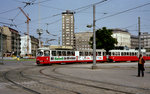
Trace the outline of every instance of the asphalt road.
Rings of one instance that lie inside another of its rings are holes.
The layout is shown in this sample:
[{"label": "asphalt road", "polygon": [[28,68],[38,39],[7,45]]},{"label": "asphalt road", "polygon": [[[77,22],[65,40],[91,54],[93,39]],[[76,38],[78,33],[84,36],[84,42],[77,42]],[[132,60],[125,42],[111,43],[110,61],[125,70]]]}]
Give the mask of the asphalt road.
[{"label": "asphalt road", "polygon": [[4,65],[0,64],[0,94],[150,94],[150,61],[145,62],[145,76],[143,77],[136,77],[137,73],[137,62],[131,63],[130,62],[126,63],[98,63],[97,65],[97,69],[92,70],[91,68],[92,64],[64,64],[62,65],[58,64],[54,64],[51,66],[37,66],[34,61],[25,61],[21,62],[13,61],[4,61]]}]

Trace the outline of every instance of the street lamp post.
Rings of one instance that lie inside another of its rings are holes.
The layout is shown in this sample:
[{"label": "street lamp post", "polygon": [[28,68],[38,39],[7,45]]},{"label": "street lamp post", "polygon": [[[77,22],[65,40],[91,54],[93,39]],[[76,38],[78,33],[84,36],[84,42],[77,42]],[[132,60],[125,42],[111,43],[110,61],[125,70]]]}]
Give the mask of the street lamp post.
[{"label": "street lamp post", "polygon": [[95,21],[96,23],[95,16],[95,5],[93,5],[93,62],[92,69],[95,69],[97,67],[96,64],[96,40],[95,27]]},{"label": "street lamp post", "polygon": [[41,29],[37,29],[37,33],[39,36],[39,49],[41,46],[41,35],[43,32],[43,30]]}]

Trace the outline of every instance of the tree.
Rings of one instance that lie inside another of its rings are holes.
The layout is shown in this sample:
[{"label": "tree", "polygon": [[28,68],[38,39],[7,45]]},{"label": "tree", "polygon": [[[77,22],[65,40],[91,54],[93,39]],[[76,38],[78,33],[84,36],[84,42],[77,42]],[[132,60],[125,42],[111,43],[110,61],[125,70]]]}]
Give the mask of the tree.
[{"label": "tree", "polygon": [[[103,29],[98,29],[96,32],[96,49],[105,49],[106,51],[107,56],[109,54],[109,50],[111,50],[116,46],[114,45],[118,43],[117,40],[118,39],[116,39],[111,36],[113,33],[112,34],[112,29],[108,29],[105,27],[101,28]],[[89,45],[90,43],[91,47],[92,49],[93,47],[93,35],[90,39]]]}]

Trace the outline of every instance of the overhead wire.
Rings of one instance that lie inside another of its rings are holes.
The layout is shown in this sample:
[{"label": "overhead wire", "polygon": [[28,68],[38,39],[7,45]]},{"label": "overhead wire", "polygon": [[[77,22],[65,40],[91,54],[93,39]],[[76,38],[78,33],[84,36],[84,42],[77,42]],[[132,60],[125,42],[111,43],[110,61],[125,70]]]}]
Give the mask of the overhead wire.
[{"label": "overhead wire", "polygon": [[[102,1],[95,3],[82,7],[75,9],[73,10],[78,12],[74,12],[77,13],[89,8],[94,4],[96,4],[96,5],[101,3],[105,1],[108,1],[106,0],[102,0]],[[63,13],[59,13],[57,14],[56,14],[46,17],[41,18],[40,20],[44,20],[48,19],[61,15]],[[34,20],[33,19],[31,23],[34,22],[38,21],[38,19]],[[21,24],[17,24],[17,25],[21,25],[25,23],[19,23]],[[51,1],[49,0],[45,0],[45,2],[47,1]],[[79,10],[81,11],[76,11]],[[41,3],[42,3],[42,2],[41,1]],[[36,4],[36,3],[35,2],[35,4]],[[80,10],[81,9],[83,10]]]},{"label": "overhead wire", "polygon": [[6,11],[0,12],[0,14],[5,14],[3,13],[11,12],[18,9],[19,8],[16,8],[12,9]]},{"label": "overhead wire", "polygon": [[41,6],[54,9],[61,10],[62,11],[66,9],[63,9],[54,7],[41,4],[39,5]]},{"label": "overhead wire", "polygon": [[[106,1],[108,0],[104,0],[91,4],[78,8],[73,10],[73,12],[74,10],[76,14],[77,13],[85,10],[93,6],[93,5],[97,5]],[[79,11],[78,12],[78,10],[79,10]]]},{"label": "overhead wire", "polygon": [[100,20],[111,17],[124,13],[129,11],[134,10],[138,8],[144,7],[145,6],[150,5],[150,3],[147,3],[133,8],[132,8],[119,12],[116,13],[111,15],[100,18],[96,19],[96,21]]},{"label": "overhead wire", "polygon": [[43,3],[49,1],[53,1],[51,0],[45,0],[38,2],[34,3],[34,4]]}]

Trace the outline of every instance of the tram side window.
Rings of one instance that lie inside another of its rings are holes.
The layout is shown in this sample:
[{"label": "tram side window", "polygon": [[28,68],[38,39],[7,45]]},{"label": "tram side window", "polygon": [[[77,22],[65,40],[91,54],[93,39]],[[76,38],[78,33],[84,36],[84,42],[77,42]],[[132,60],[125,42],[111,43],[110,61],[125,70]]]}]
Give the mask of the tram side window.
[{"label": "tram side window", "polygon": [[93,53],[91,52],[89,52],[89,56],[93,56]]},{"label": "tram side window", "polygon": [[126,52],[124,52],[124,56],[126,56]]},{"label": "tram side window", "polygon": [[80,56],[83,56],[83,52],[80,52]]},{"label": "tram side window", "polygon": [[122,51],[121,54],[122,57],[124,55]]},{"label": "tram side window", "polygon": [[103,52],[103,56],[106,56],[106,52]]},{"label": "tram side window", "polygon": [[62,55],[65,56],[66,56],[66,51],[62,51]]},{"label": "tram side window", "polygon": [[85,56],[88,56],[88,52],[85,52]]},{"label": "tram side window", "polygon": [[75,56],[75,52],[73,51],[70,52],[71,56]]},{"label": "tram side window", "polygon": [[120,52],[117,52],[117,56],[120,56]]},{"label": "tram side window", "polygon": [[42,56],[43,54],[43,52],[42,51],[38,51],[37,56]]},{"label": "tram side window", "polygon": [[147,53],[143,52],[143,56],[146,56],[146,54]]},{"label": "tram side window", "polygon": [[52,51],[52,56],[56,56],[56,51]]},{"label": "tram side window", "polygon": [[112,52],[112,55],[115,56],[115,52]]},{"label": "tram side window", "polygon": [[44,56],[50,56],[50,51],[44,51]]},{"label": "tram side window", "polygon": [[100,55],[101,57],[101,52],[97,52],[99,57]]},{"label": "tram side window", "polygon": [[67,51],[67,56],[71,56],[71,55],[70,51]]},{"label": "tram side window", "polygon": [[129,52],[127,52],[127,57],[129,54]]},{"label": "tram side window", "polygon": [[61,51],[57,51],[57,55],[60,56],[62,55]]}]

